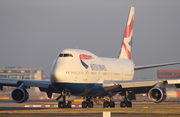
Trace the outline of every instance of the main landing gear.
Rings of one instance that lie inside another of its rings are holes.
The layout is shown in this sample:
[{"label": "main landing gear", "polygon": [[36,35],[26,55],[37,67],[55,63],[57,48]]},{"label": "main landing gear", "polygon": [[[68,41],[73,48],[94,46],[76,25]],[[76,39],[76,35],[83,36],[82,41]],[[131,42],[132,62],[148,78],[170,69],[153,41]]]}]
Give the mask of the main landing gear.
[{"label": "main landing gear", "polygon": [[89,108],[93,108],[93,102],[89,100],[93,99],[91,98],[93,97],[86,97],[86,101],[83,101],[82,104],[82,108],[87,108],[88,107]]},{"label": "main landing gear", "polygon": [[[59,100],[62,96],[63,97],[63,101],[59,101],[58,106],[60,108],[71,108],[71,101],[66,100],[69,98],[70,94],[69,92],[63,91],[62,91],[61,95],[55,100]],[[121,101],[120,106],[121,107],[123,107],[121,108],[127,107],[131,108],[132,106],[132,102],[127,100],[134,100],[132,99],[136,100],[136,98],[135,93],[134,93],[131,91],[126,91],[125,98],[124,96],[124,101]],[[92,97],[90,96],[91,97],[86,96],[86,101],[83,101],[82,104],[82,108],[87,108],[87,107],[89,108],[93,108],[93,102],[91,101]],[[109,98],[105,100],[103,104],[103,107],[106,108],[111,107],[109,108],[114,108],[115,106],[115,102],[113,101],[111,101],[111,97],[107,97]]]},{"label": "main landing gear", "polygon": [[59,100],[63,95],[63,101],[59,101],[58,106],[60,108],[71,108],[71,101],[66,100],[68,99],[70,95],[69,92],[62,91],[62,94],[55,100]]},{"label": "main landing gear", "polygon": [[[132,106],[132,102],[130,101],[127,100],[129,99],[130,100],[134,99],[135,101],[136,99],[135,93],[134,93],[131,91],[126,91],[125,98],[124,96],[124,101],[121,101],[120,106],[120,107],[125,108],[123,107],[127,107],[131,108]],[[127,99],[127,97],[128,97],[128,98]]]},{"label": "main landing gear", "polygon": [[120,106],[120,107],[125,108],[123,107],[127,107],[131,108],[132,106],[132,102],[130,101],[121,101]]},{"label": "main landing gear", "polygon": [[115,106],[115,104],[113,100],[112,102],[110,97],[109,96],[107,101],[104,101],[103,106],[105,108],[109,108],[107,107],[114,108]]}]

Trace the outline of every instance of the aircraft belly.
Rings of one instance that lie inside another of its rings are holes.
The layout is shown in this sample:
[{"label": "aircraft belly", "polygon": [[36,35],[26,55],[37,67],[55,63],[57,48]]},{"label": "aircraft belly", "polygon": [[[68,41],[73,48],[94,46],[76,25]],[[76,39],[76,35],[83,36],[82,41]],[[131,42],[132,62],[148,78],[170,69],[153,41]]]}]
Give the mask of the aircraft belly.
[{"label": "aircraft belly", "polygon": [[100,95],[104,93],[105,93],[105,92],[102,87],[102,84],[86,83],[53,83],[53,87],[60,92],[62,90],[66,89],[70,91],[72,95],[79,95],[83,96],[88,95],[94,96],[95,95]]}]

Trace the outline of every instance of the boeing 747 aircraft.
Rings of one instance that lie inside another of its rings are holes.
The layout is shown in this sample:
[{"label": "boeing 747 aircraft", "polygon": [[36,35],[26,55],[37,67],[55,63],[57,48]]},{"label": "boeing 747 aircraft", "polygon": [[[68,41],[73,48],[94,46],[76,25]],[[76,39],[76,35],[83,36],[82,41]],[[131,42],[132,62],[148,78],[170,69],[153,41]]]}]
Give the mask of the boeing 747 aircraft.
[{"label": "boeing 747 aircraft", "polygon": [[13,100],[18,103],[22,103],[28,100],[29,95],[26,89],[30,87],[39,87],[40,91],[46,92],[50,99],[53,93],[59,93],[60,95],[56,100],[63,98],[63,101],[59,101],[58,106],[60,108],[71,108],[71,101],[68,101],[68,97],[71,95],[80,96],[84,97],[85,101],[82,102],[82,108],[93,108],[93,104],[92,99],[97,97],[101,98],[108,97],[106,101],[105,100],[102,107],[115,107],[115,104],[111,97],[117,94],[124,97],[124,101],[120,102],[120,107],[132,107],[131,100],[136,100],[136,94],[144,93],[148,93],[149,99],[154,102],[157,103],[164,101],[167,97],[165,88],[167,84],[175,84],[176,88],[180,88],[180,79],[166,79],[158,80],[160,79],[146,80],[133,80],[135,70],[138,70],[156,67],[171,65],[180,64],[180,62],[167,63],[150,65],[139,66],[135,66],[134,62],[131,58],[132,37],[133,33],[134,13],[134,7],[131,7],[122,45],[120,51],[118,58],[105,58],[99,57],[89,51],[77,49],[66,49],[60,52],[56,58],[52,66],[51,73],[51,81],[37,80],[14,79],[4,78],[0,78],[0,89],[3,90],[3,86],[7,86],[18,87],[13,90],[11,95]]}]

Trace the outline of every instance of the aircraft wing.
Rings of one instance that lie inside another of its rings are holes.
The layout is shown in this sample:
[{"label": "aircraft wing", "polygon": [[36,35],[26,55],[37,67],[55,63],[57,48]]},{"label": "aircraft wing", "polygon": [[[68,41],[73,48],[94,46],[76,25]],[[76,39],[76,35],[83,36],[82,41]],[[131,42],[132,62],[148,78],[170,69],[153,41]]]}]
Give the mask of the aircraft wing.
[{"label": "aircraft wing", "polygon": [[180,62],[173,62],[169,63],[165,63],[159,64],[147,65],[139,66],[135,66],[135,68],[133,69],[138,70],[150,68],[159,67],[165,66],[172,65],[180,64]]},{"label": "aircraft wing", "polygon": [[115,81],[105,80],[103,83],[103,89],[106,91],[111,91],[120,92],[124,90],[132,90],[135,94],[146,93],[153,87],[160,83],[163,84],[165,82],[167,82],[169,84],[176,84],[174,85],[178,88],[180,88],[180,79],[154,79],[152,80],[140,80],[124,81]]},{"label": "aircraft wing", "polygon": [[51,81],[41,80],[35,80],[21,79],[16,79],[4,78],[0,78],[0,88],[2,91],[3,87],[4,86],[8,86],[19,87],[23,82],[24,84],[24,86],[27,87],[37,87],[41,90],[40,91],[48,92],[47,91],[49,88],[52,92],[56,93],[56,92],[52,86],[51,83]]}]

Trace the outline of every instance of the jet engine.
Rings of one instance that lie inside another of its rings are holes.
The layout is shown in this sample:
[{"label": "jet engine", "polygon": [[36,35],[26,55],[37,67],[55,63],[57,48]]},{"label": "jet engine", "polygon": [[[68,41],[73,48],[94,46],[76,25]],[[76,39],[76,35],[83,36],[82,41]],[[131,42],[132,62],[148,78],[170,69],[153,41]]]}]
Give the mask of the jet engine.
[{"label": "jet engine", "polygon": [[148,94],[150,100],[156,103],[159,103],[165,100],[167,96],[166,92],[164,92],[166,91],[161,88],[157,87],[156,87],[151,89],[150,90]]},{"label": "jet engine", "polygon": [[14,101],[16,101],[18,103],[22,103],[28,100],[29,96],[28,92],[25,90],[27,89],[19,88],[20,87],[16,88],[13,90],[11,95]]}]

